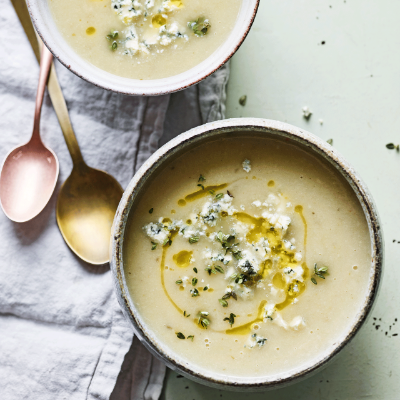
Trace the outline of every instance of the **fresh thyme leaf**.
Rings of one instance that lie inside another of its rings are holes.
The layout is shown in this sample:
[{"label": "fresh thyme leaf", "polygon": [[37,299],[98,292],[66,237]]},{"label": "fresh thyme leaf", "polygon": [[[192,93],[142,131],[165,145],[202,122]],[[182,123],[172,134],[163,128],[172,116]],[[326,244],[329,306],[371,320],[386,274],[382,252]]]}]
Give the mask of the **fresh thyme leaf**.
[{"label": "fresh thyme leaf", "polygon": [[200,176],[198,180],[198,182],[204,182],[206,179],[201,173]]},{"label": "fresh thyme leaf", "polygon": [[109,34],[106,36],[107,40],[111,41],[112,40],[118,38],[118,31],[111,31],[110,34]]},{"label": "fresh thyme leaf", "polygon": [[170,240],[169,238],[165,240],[163,244],[163,248],[164,247],[168,245],[170,246],[172,243],[171,238]]},{"label": "fresh thyme leaf", "polygon": [[215,191],[213,190],[209,190],[209,193],[212,195],[216,194],[215,193]]},{"label": "fresh thyme leaf", "polygon": [[210,320],[208,317],[209,315],[209,313],[205,311],[200,311],[202,312],[199,312],[197,316],[198,316],[198,324],[202,326],[203,328],[207,329],[207,328],[210,324],[211,321]]},{"label": "fresh thyme leaf", "polygon": [[195,236],[190,237],[189,239],[189,243],[192,244],[193,244],[199,241],[199,236],[193,235]]},{"label": "fresh thyme leaf", "polygon": [[232,291],[233,292],[229,292],[231,293],[231,297],[235,299],[237,302],[237,297],[236,293]]},{"label": "fresh thyme leaf", "polygon": [[224,194],[222,193],[220,193],[215,196],[217,200],[219,200],[223,198]]},{"label": "fresh thyme leaf", "polygon": [[115,41],[113,41],[111,45],[111,48],[114,52],[118,47],[118,43]]},{"label": "fresh thyme leaf", "polygon": [[203,291],[207,291],[209,289],[208,286],[205,286],[203,289]]},{"label": "fresh thyme leaf", "polygon": [[198,279],[194,277],[193,279],[192,277],[192,286],[196,286],[197,282],[198,284]]},{"label": "fresh thyme leaf", "polygon": [[222,297],[223,300],[229,299],[231,296],[231,292],[226,292],[228,293],[225,293]]},{"label": "fresh thyme leaf", "polygon": [[195,273],[198,273],[198,271],[196,267],[194,267],[193,270]]},{"label": "fresh thyme leaf", "polygon": [[193,343],[194,335],[190,335],[186,337],[188,338],[186,339],[191,339]]},{"label": "fresh thyme leaf", "polygon": [[177,332],[176,334],[179,339],[186,339],[184,335],[180,332]]},{"label": "fresh thyme leaf", "polygon": [[390,143],[386,145],[386,149],[387,148],[391,150],[396,149],[396,151],[399,151],[400,146],[398,145],[393,144],[395,143]]},{"label": "fresh thyme leaf", "polygon": [[212,268],[214,268],[216,272],[218,272],[222,274],[224,273],[224,270],[221,266],[217,265],[216,265]]},{"label": "fresh thyme leaf", "polygon": [[233,326],[231,325],[233,325],[235,321],[234,319],[236,316],[235,314],[231,313],[230,312],[230,316],[223,319],[223,321],[228,321],[231,327]]},{"label": "fresh thyme leaf", "polygon": [[239,260],[242,259],[241,251],[237,250],[232,250],[232,254],[235,258],[235,259]]},{"label": "fresh thyme leaf", "polygon": [[247,95],[244,95],[240,97],[239,100],[239,104],[244,107],[246,105],[247,99]]},{"label": "fresh thyme leaf", "polygon": [[183,315],[186,316],[186,311],[185,312],[184,310]]},{"label": "fresh thyme leaf", "polygon": [[227,190],[227,194],[232,198],[235,197],[228,191],[230,190]]},{"label": "fresh thyme leaf", "polygon": [[328,144],[333,145],[333,139],[328,139],[327,142]]},{"label": "fresh thyme leaf", "polygon": [[210,25],[209,20],[203,17],[199,17],[199,18],[193,21],[188,22],[188,27],[193,30],[194,34],[197,36],[201,37],[207,34],[208,31],[211,27],[211,23]]},{"label": "fresh thyme leaf", "polygon": [[153,242],[150,243],[152,243],[152,247],[151,250],[155,250],[157,246],[157,243]]},{"label": "fresh thyme leaf", "polygon": [[200,184],[197,184],[197,186],[202,188],[202,190],[205,190],[204,185]]},{"label": "fresh thyme leaf", "polygon": [[177,280],[175,283],[178,285],[182,284],[184,282],[181,280]]},{"label": "fresh thyme leaf", "polygon": [[223,307],[228,307],[228,302],[224,299],[223,298],[218,300],[219,302],[222,306]]},{"label": "fresh thyme leaf", "polygon": [[153,213],[153,209],[152,207],[149,211],[150,215],[151,214]]},{"label": "fresh thyme leaf", "polygon": [[200,296],[200,295],[197,289],[196,288],[191,290],[190,291],[190,292],[192,296],[190,297],[196,297]]},{"label": "fresh thyme leaf", "polygon": [[315,278],[313,276],[311,279],[311,282],[315,284],[316,286],[317,284],[317,282]]},{"label": "fresh thyme leaf", "polygon": [[[316,262],[314,265],[314,275],[322,279],[325,279],[325,275],[328,274],[328,267],[324,266],[322,267],[318,267]],[[314,284],[317,284],[315,279],[314,277],[315,282],[313,281]]]}]

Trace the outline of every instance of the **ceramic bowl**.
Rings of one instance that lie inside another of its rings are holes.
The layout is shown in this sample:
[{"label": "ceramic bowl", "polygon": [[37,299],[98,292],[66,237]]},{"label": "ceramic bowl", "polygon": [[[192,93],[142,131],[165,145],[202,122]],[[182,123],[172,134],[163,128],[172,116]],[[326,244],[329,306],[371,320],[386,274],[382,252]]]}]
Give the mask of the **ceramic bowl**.
[{"label": "ceramic bowl", "polygon": [[[153,354],[165,362],[168,366],[191,379],[207,385],[224,389],[257,391],[270,389],[293,383],[314,373],[326,365],[352,340],[363,324],[370,312],[377,295],[382,273],[383,259],[383,245],[381,229],[376,209],[372,199],[365,185],[351,166],[334,148],[319,138],[299,128],[280,122],[262,119],[244,118],[220,121],[200,126],[178,136],[163,146],[148,159],[135,175],[126,190],[117,210],[112,230],[111,252],[110,259],[118,300],[139,339]],[[124,230],[133,204],[147,181],[158,169],[163,168],[164,163],[194,144],[200,143],[234,131],[247,132],[255,132],[278,138],[282,138],[299,145],[304,149],[323,158],[344,177],[355,193],[363,209],[369,229],[372,256],[371,260],[369,285],[363,305],[349,330],[334,344],[327,347],[313,362],[287,372],[277,374],[273,376],[237,378],[215,373],[182,360],[156,338],[143,322],[129,294],[125,278],[123,253],[124,245]]]},{"label": "ceramic bowl", "polygon": [[234,28],[225,43],[221,46],[203,62],[186,72],[167,78],[151,80],[139,80],[120,77],[102,70],[80,57],[67,43],[59,31],[52,17],[48,4],[48,0],[27,0],[28,8],[36,29],[43,41],[56,58],[66,67],[78,76],[85,80],[105,89],[129,95],[160,95],[181,90],[199,82],[209,76],[228,61],[238,49],[246,37],[253,23],[259,4],[259,0],[243,0],[241,8]]}]

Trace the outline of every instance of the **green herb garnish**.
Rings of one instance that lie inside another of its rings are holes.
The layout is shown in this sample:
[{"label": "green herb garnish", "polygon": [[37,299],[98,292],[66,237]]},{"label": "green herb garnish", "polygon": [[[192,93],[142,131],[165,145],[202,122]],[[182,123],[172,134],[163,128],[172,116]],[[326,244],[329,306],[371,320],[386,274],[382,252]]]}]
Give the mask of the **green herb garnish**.
[{"label": "green herb garnish", "polygon": [[223,319],[223,321],[228,321],[231,327],[233,326],[231,325],[233,325],[235,321],[234,319],[236,316],[235,314],[231,313],[230,312],[230,316]]},{"label": "green herb garnish", "polygon": [[200,176],[198,180],[198,182],[204,182],[206,179],[201,173]]},{"label": "green herb garnish", "polygon": [[190,297],[196,297],[200,296],[200,295],[197,289],[195,288],[196,289],[191,289],[190,292],[192,296]]},{"label": "green herb garnish", "polygon": [[211,266],[210,265],[205,268],[205,271],[207,271],[209,275],[214,274],[218,273],[216,272],[223,273],[224,273],[224,270],[221,266],[217,265]]},{"label": "green herb garnish", "polygon": [[328,139],[327,142],[328,144],[333,145],[333,139]]},{"label": "green herb garnish", "polygon": [[220,299],[218,300],[219,302],[222,306],[223,307],[228,307],[228,303],[227,300],[223,299]]},{"label": "green herb garnish", "polygon": [[216,194],[215,193],[215,191],[213,190],[209,190],[209,193],[212,195]]},{"label": "green herb garnish", "polygon": [[178,285],[182,284],[184,282],[181,280],[177,280],[175,283]]},{"label": "green herb garnish", "polygon": [[211,23],[210,25],[209,20],[203,17],[200,17],[196,19],[196,20],[188,22],[188,27],[193,30],[194,34],[197,36],[201,37],[207,34],[208,31],[211,27]]},{"label": "green herb garnish", "polygon": [[118,31],[111,31],[109,32],[111,33],[106,36],[107,40],[112,41],[114,39],[118,38]]},{"label": "green herb garnish", "polygon": [[203,289],[203,291],[207,291],[209,289],[208,286],[205,286]]},{"label": "green herb garnish", "polygon": [[200,311],[202,312],[199,312],[197,316],[198,316],[198,324],[202,326],[203,328],[207,329],[207,328],[210,324],[211,321],[210,320],[208,317],[209,315],[209,313],[204,311]]},{"label": "green herb garnish", "polygon": [[222,298],[222,299],[226,300],[230,298],[231,297],[237,301],[237,296],[235,292],[231,291],[226,293],[225,293]]},{"label": "green herb garnish", "polygon": [[239,104],[244,107],[246,105],[247,99],[247,95],[244,95],[240,97],[239,100]]},{"label": "green herb garnish", "polygon": [[183,314],[183,316],[187,318],[188,316],[189,318],[191,314],[186,314],[186,311],[184,311]]},{"label": "green herb garnish", "polygon": [[186,339],[191,339],[193,343],[194,335],[190,335],[186,337],[188,338]]},{"label": "green herb garnish", "polygon": [[227,190],[227,194],[232,198],[234,198],[234,196],[228,191],[230,190]]},{"label": "green herb garnish", "polygon": [[223,198],[224,194],[222,193],[220,193],[215,196],[217,200],[219,200]]},{"label": "green herb garnish", "polygon": [[200,184],[197,184],[197,186],[202,188],[202,190],[205,190],[204,185]]},{"label": "green herb garnish", "polygon": [[150,243],[152,243],[152,247],[151,250],[155,250],[157,246],[157,243],[153,242]]},{"label": "green herb garnish", "polygon": [[189,239],[189,243],[192,244],[193,244],[199,241],[199,236],[193,235],[195,236],[190,237]]},{"label": "green herb garnish", "polygon": [[176,334],[179,339],[186,339],[184,335],[180,332],[177,332]]},{"label": "green herb garnish", "polygon": [[151,214],[153,213],[153,209],[152,207],[149,211],[150,215]]},{"label": "green herb garnish", "polygon": [[169,239],[166,239],[163,243],[163,247],[167,246],[168,245],[170,246],[172,244],[172,240],[168,238]]},{"label": "green herb garnish", "polygon": [[192,286],[196,286],[197,282],[198,284],[198,280],[195,276],[193,279],[192,277]]},{"label": "green herb garnish", "polygon": [[395,149],[398,153],[399,152],[400,146],[398,145],[393,144],[395,143],[390,143],[386,145],[386,148],[391,150]]},{"label": "green herb garnish", "polygon": [[198,273],[198,271],[196,267],[194,267],[193,270],[195,273]]},{"label": "green herb garnish", "polygon": [[[315,263],[314,266],[314,275],[322,279],[325,279],[325,275],[328,274],[328,267],[324,266],[319,268],[317,265],[317,263]],[[317,282],[316,280],[313,276],[311,279],[312,283],[314,283],[316,286]]]}]

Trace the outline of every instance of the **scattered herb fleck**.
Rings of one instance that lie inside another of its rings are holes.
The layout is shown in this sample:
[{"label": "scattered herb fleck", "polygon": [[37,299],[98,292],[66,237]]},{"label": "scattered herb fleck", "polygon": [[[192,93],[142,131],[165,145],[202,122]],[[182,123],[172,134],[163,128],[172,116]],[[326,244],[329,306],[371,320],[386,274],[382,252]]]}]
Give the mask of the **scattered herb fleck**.
[{"label": "scattered herb fleck", "polygon": [[208,286],[205,286],[203,289],[203,291],[207,291],[209,289]]},{"label": "scattered herb fleck", "polygon": [[331,138],[332,139],[328,139],[327,142],[328,144],[333,145],[333,139]]},{"label": "scattered herb fleck", "polygon": [[175,283],[178,285],[182,284],[184,282],[181,280],[177,280]]},{"label": "scattered herb fleck", "polygon": [[211,23],[210,25],[209,20],[203,17],[200,17],[196,19],[196,20],[188,22],[188,27],[193,30],[194,34],[197,36],[201,37],[207,34],[208,31],[211,27]]},{"label": "scattered herb fleck", "polygon": [[207,328],[210,324],[209,313],[205,311],[200,311],[198,314],[198,324],[202,326],[203,328],[207,329]]},{"label": "scattered herb fleck", "polygon": [[[325,274],[328,274],[328,267],[324,266],[325,267],[318,267],[316,262],[314,265],[314,275],[322,279],[325,279]],[[311,280],[314,284],[318,284],[317,283],[316,279],[312,277]]]},{"label": "scattered herb fleck", "polygon": [[150,215],[151,214],[153,213],[153,209],[152,207],[149,211]]},{"label": "scattered herb fleck", "polygon": [[228,307],[228,303],[227,300],[226,300],[222,298],[222,299],[217,300],[219,301],[219,302],[222,306],[223,307]]},{"label": "scattered herb fleck", "polygon": [[205,190],[204,185],[200,184],[197,184],[197,186],[202,188],[202,190]]},{"label": "scattered herb fleck", "polygon": [[192,297],[196,297],[200,296],[200,295],[197,289],[195,288],[196,289],[191,289],[190,292],[192,296]]},{"label": "scattered herb fleck", "polygon": [[234,198],[234,196],[228,191],[230,190],[227,190],[227,194],[232,198]]},{"label": "scattered herb fleck", "polygon": [[155,250],[157,246],[157,243],[153,242],[150,243],[152,243],[152,247],[151,250]]},{"label": "scattered herb fleck", "polygon": [[215,196],[217,200],[219,200],[223,198],[224,194],[222,193],[220,193]]},{"label": "scattered herb fleck", "polygon": [[198,180],[198,182],[204,182],[206,179],[201,173],[200,176]]},{"label": "scattered herb fleck", "polygon": [[247,95],[244,95],[240,97],[239,100],[239,104],[244,107],[246,105],[247,99]]},{"label": "scattered herb fleck", "polygon": [[188,338],[186,339],[191,339],[192,343],[194,339],[194,335],[190,335],[186,337]]},{"label": "scattered herb fleck", "polygon": [[400,146],[398,145],[393,144],[395,143],[388,143],[386,146],[386,148],[391,150],[395,149],[398,153],[399,152]]},{"label": "scattered herb fleck", "polygon": [[215,265],[211,266],[210,265],[205,268],[205,271],[207,271],[209,275],[214,274],[218,273],[216,272],[223,273],[224,273],[224,269],[220,266],[219,265]]},{"label": "scattered herb fleck", "polygon": [[231,313],[230,312],[230,316],[223,319],[223,321],[228,321],[231,327],[233,326],[231,325],[233,325],[235,321],[234,319],[236,316],[235,314]]},{"label": "scattered herb fleck", "polygon": [[163,244],[164,247],[168,245],[170,246],[172,244],[172,240],[168,238],[168,239],[165,240]]},{"label": "scattered herb fleck", "polygon": [[179,339],[186,339],[184,335],[180,332],[177,332],[176,334]]},{"label": "scattered herb fleck", "polygon": [[198,271],[196,267],[194,267],[193,270],[195,273],[198,273]]},{"label": "scattered herb fleck", "polygon": [[209,190],[209,193],[212,195],[216,194],[215,193],[215,191],[213,190]]},{"label": "scattered herb fleck", "polygon": [[192,244],[193,244],[199,241],[199,236],[193,235],[195,236],[190,237],[189,239],[189,243]]},{"label": "scattered herb fleck", "polygon": [[197,282],[198,284],[198,280],[195,276],[193,279],[192,277],[192,286],[196,286]]}]

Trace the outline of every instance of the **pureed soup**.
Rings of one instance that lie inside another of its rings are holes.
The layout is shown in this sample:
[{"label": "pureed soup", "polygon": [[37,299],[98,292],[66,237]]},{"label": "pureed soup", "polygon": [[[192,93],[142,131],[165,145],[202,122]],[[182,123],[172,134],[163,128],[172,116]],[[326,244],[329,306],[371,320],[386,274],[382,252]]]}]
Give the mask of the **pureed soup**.
[{"label": "pureed soup", "polygon": [[226,137],[198,145],[172,161],[149,183],[142,196],[132,208],[125,233],[123,252],[125,273],[130,295],[145,326],[163,343],[185,361],[213,372],[235,377],[266,376],[289,371],[310,362],[343,338],[353,325],[366,297],[370,273],[371,249],[368,226],[361,206],[350,186],[334,168],[318,157],[287,141],[245,133],[236,137]]},{"label": "pureed soup", "polygon": [[242,0],[67,0],[48,0],[55,21],[60,31],[71,47],[82,57],[96,66],[110,73],[124,77],[145,80],[169,77],[186,71],[199,64],[207,58],[223,44],[234,27],[238,15]]}]

